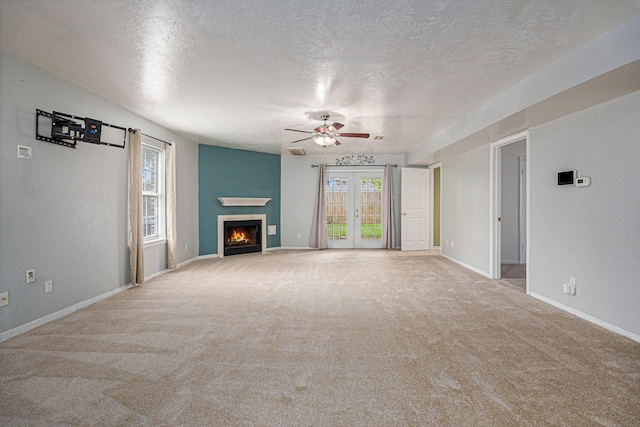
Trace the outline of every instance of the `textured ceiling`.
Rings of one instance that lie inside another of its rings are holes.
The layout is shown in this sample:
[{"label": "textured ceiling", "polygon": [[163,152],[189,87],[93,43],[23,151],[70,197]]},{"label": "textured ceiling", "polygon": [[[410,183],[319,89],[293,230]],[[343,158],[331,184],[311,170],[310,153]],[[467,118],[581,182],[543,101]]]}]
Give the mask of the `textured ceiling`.
[{"label": "textured ceiling", "polygon": [[406,153],[522,79],[604,33],[640,16],[640,0],[603,0],[400,0],[392,1],[264,0],[168,1],[132,0],[0,0],[0,49],[47,70],[159,124],[203,143],[267,152],[279,153],[302,135],[283,128],[314,129],[319,111],[332,111],[344,125],[343,132],[366,132],[387,137],[381,141],[344,138],[342,146],[323,149],[308,141],[295,144],[310,152]]}]

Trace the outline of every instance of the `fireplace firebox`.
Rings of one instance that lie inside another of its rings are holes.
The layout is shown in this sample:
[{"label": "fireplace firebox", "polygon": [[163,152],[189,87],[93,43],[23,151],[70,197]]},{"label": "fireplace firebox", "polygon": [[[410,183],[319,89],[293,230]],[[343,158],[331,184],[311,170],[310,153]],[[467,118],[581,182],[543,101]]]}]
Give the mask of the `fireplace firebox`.
[{"label": "fireplace firebox", "polygon": [[224,221],[224,235],[223,239],[224,249],[224,256],[256,252],[262,252],[262,221],[258,220],[243,220],[239,221]]},{"label": "fireplace firebox", "polygon": [[[227,252],[230,255],[242,253],[248,253],[247,249],[254,251],[258,251],[257,245],[260,245],[261,253],[266,253],[267,245],[267,237],[266,214],[238,214],[236,215],[217,215],[217,254],[219,258],[223,258]],[[246,245],[248,244],[238,245],[231,245],[228,252],[226,241],[225,223],[242,223],[238,225],[247,225],[246,221],[256,221],[260,224],[255,236],[256,244]],[[250,247],[241,248],[244,245]]]}]

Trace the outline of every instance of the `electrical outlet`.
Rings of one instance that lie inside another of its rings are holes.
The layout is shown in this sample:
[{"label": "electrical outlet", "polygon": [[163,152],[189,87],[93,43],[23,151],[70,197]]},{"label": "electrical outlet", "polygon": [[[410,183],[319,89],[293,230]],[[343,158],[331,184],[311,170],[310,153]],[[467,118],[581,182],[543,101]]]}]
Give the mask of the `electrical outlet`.
[{"label": "electrical outlet", "polygon": [[32,157],[32,151],[31,147],[24,146],[18,145],[18,158],[27,159],[31,159]]},{"label": "electrical outlet", "polygon": [[568,283],[564,283],[563,286],[563,292],[568,295],[575,296],[576,294],[577,288],[575,284]]},{"label": "electrical outlet", "polygon": [[47,280],[49,281],[45,281],[44,286],[45,284],[45,293],[49,293],[52,292],[53,288],[53,281],[51,280]]},{"label": "electrical outlet", "polygon": [[35,269],[31,269],[33,270],[28,270],[26,271],[27,283],[31,283],[35,281],[36,279],[36,274]]},{"label": "electrical outlet", "polygon": [[576,285],[576,278],[571,276],[570,275],[569,282],[572,285]]},{"label": "electrical outlet", "polygon": [[451,246],[453,249],[454,245],[454,243],[452,240],[451,242]]},{"label": "electrical outlet", "polygon": [[184,246],[184,250],[187,251],[188,249],[188,244],[185,244]]},{"label": "electrical outlet", "polygon": [[297,234],[297,238],[300,239],[301,239],[301,234]]},{"label": "electrical outlet", "polygon": [[268,235],[276,235],[276,225],[268,225],[267,227],[268,231]]},{"label": "electrical outlet", "polygon": [[9,304],[9,299],[8,292],[3,292],[1,293],[0,294],[0,307],[5,306]]}]

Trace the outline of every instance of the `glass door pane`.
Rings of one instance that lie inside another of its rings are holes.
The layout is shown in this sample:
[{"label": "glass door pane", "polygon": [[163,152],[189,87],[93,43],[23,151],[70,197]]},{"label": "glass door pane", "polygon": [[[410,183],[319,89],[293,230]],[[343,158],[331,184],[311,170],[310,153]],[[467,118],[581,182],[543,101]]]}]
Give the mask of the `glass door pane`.
[{"label": "glass door pane", "polygon": [[348,207],[349,197],[349,185],[348,178],[333,177],[326,180],[326,214],[328,238],[329,242],[343,241],[347,240],[348,235],[349,211]]},{"label": "glass door pane", "polygon": [[359,206],[356,206],[356,222],[359,226],[359,233],[356,234],[355,247],[382,247],[382,179],[381,174],[358,174],[359,190]]}]

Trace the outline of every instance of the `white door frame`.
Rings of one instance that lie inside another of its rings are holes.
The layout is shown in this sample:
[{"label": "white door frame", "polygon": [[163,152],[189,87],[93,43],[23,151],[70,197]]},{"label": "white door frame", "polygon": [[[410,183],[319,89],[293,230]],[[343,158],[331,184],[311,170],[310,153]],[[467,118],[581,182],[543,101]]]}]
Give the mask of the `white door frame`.
[{"label": "white door frame", "polygon": [[526,229],[527,219],[527,213],[526,209],[527,205],[527,191],[526,187],[527,179],[526,173],[527,169],[527,158],[521,156],[519,159],[519,213],[518,217],[519,223],[519,263],[526,263],[526,252],[527,233]]},{"label": "white door frame", "polygon": [[[501,278],[501,234],[500,225],[501,203],[501,161],[501,148],[506,145],[524,140],[526,148],[526,158],[530,160],[530,132],[527,130],[503,138],[490,144],[490,195],[489,218],[490,219],[489,230],[490,234],[489,238],[490,248],[489,252],[490,258],[489,262],[490,272],[491,279],[497,279]],[[530,228],[530,167],[526,167],[526,172],[526,243],[526,263],[529,264]],[[526,291],[529,295],[529,276],[527,273],[526,284]]]},{"label": "white door frame", "polygon": [[[442,191],[442,161],[429,166],[431,173],[431,189],[430,206],[431,218],[430,223],[431,249],[440,249],[440,246],[435,246],[434,222],[435,218],[434,214],[435,204],[435,186],[434,173],[435,169],[440,168],[440,230],[442,229]],[[440,240],[442,240],[441,237],[440,235]]]}]

